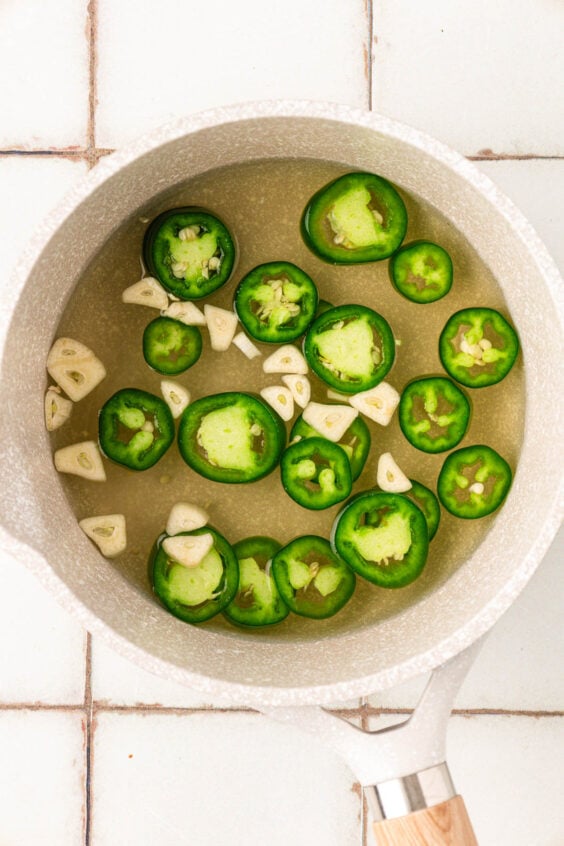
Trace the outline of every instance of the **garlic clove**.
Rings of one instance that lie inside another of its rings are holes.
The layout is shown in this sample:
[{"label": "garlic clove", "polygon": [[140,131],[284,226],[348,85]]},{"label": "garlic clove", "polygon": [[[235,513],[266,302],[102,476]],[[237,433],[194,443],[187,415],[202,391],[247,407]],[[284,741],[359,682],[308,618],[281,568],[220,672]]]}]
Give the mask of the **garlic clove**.
[{"label": "garlic clove", "polygon": [[71,414],[73,405],[72,401],[60,395],[59,391],[50,387],[46,393],[44,402],[45,422],[47,431],[54,431],[64,424],[69,418]]},{"label": "garlic clove", "polygon": [[171,380],[162,380],[160,386],[163,397],[171,412],[174,419],[179,418],[190,402],[191,396],[189,391],[184,387],[178,383]]},{"label": "garlic clove", "polygon": [[263,354],[260,351],[245,333],[241,331],[233,338],[233,344],[250,360]]},{"label": "garlic clove", "polygon": [[124,515],[120,514],[112,514],[86,518],[79,521],[79,526],[84,532],[99,548],[102,555],[108,558],[113,558],[125,551],[127,545],[126,530],[126,523]]},{"label": "garlic clove", "polygon": [[266,373],[280,373],[306,375],[308,372],[308,365],[302,353],[294,345],[282,345],[263,361],[263,371]]},{"label": "garlic clove", "polygon": [[65,392],[73,402],[79,401],[96,387],[107,374],[103,364],[89,348],[80,342],[64,337],[56,340],[49,353],[47,360],[47,369],[51,377]]},{"label": "garlic clove", "polygon": [[94,441],[87,441],[70,445],[57,450],[54,455],[55,468],[60,472],[79,476],[92,481],[106,481],[106,474],[98,447]]},{"label": "garlic clove", "polygon": [[209,517],[206,511],[198,506],[191,503],[183,502],[177,502],[173,506],[169,514],[166,526],[166,533],[171,536],[177,535],[181,533],[195,530],[204,527],[209,521]]},{"label": "garlic clove", "polygon": [[311,386],[309,381],[306,376],[298,374],[286,374],[282,376],[282,382],[288,387],[292,394],[295,403],[302,409],[306,407],[310,401],[311,395]]},{"label": "garlic clove", "polygon": [[167,308],[168,304],[168,297],[166,292],[157,279],[150,277],[145,277],[127,288],[122,293],[122,302],[129,304],[137,304],[162,310]]},{"label": "garlic clove", "polygon": [[166,316],[188,325],[206,326],[206,319],[203,313],[193,302],[185,301],[175,301],[168,305],[168,300],[161,315]]},{"label": "garlic clove", "polygon": [[400,400],[400,393],[388,383],[382,381],[379,385],[367,391],[361,392],[350,397],[349,400],[351,406],[357,409],[365,416],[383,426],[387,426],[390,422],[397,406]]},{"label": "garlic clove", "polygon": [[412,483],[401,470],[390,453],[384,453],[379,456],[377,471],[377,483],[382,491],[393,493],[403,493],[411,489]]},{"label": "garlic clove", "polygon": [[260,391],[261,396],[279,415],[285,422],[291,420],[294,414],[294,401],[291,391],[286,386],[269,386]]},{"label": "garlic clove", "polygon": [[238,325],[238,317],[234,312],[207,304],[204,307],[204,313],[209,332],[211,345],[212,349],[216,351],[226,351],[231,344],[235,335]]},{"label": "garlic clove", "polygon": [[168,537],[163,540],[162,546],[167,556],[173,560],[174,562],[186,567],[195,567],[199,565],[212,548],[214,544],[213,536],[209,533],[198,535],[177,535],[172,537]]},{"label": "garlic clove", "polygon": [[343,436],[358,414],[357,410],[348,405],[328,404],[323,404],[314,402],[310,402],[303,412],[302,416],[304,421],[314,428],[324,437],[334,442],[338,442]]}]

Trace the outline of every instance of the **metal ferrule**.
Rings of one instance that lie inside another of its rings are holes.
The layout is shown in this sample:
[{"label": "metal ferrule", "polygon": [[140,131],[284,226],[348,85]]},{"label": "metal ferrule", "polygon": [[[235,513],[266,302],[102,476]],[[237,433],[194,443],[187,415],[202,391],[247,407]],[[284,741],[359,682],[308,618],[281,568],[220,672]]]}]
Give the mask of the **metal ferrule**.
[{"label": "metal ferrule", "polygon": [[405,816],[413,812],[437,805],[454,797],[456,793],[446,762],[437,765],[413,774],[374,785],[363,787],[370,811],[375,822]]}]

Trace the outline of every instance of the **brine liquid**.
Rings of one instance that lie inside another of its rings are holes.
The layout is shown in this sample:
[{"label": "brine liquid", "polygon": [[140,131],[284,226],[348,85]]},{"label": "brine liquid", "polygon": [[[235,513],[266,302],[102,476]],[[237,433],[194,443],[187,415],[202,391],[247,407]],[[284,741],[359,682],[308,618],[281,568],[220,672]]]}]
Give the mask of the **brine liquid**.
[{"label": "brine liquid", "polygon": [[[69,336],[89,345],[105,364],[108,376],[90,395],[75,405],[70,421],[52,435],[54,448],[97,437],[97,411],[114,392],[123,387],[138,387],[160,396],[161,375],[151,370],[142,355],[143,328],[159,314],[156,310],[121,302],[121,292],[141,277],[141,245],[149,221],[166,209],[183,206],[201,206],[220,216],[237,239],[239,258],[231,281],[205,301],[231,309],[233,293],[241,277],[260,262],[286,260],[301,266],[316,282],[320,297],[334,304],[357,303],[372,307],[390,322],[398,343],[396,363],[386,378],[399,392],[414,377],[443,373],[438,354],[438,337],[448,317],[461,308],[481,305],[506,311],[501,290],[487,267],[463,237],[436,209],[404,193],[410,222],[405,242],[423,238],[442,244],[454,260],[454,283],[449,295],[435,303],[422,305],[409,302],[396,292],[388,278],[388,261],[341,267],[327,265],[308,251],[300,236],[299,221],[311,194],[348,168],[318,161],[275,160],[222,168],[190,180],[143,207],[111,237],[80,280],[59,324],[57,336]],[[233,543],[252,534],[268,535],[284,543],[300,534],[318,534],[327,538],[340,505],[317,513],[300,507],[283,492],[278,470],[256,484],[226,485],[205,480],[186,467],[175,444],[151,470],[136,473],[104,459],[108,480],[101,484],[62,474],[59,478],[78,518],[122,512],[127,521],[128,549],[113,565],[146,594],[152,594],[147,565],[153,543],[162,532],[172,505],[181,499],[206,507],[213,525]],[[358,628],[397,613],[445,581],[468,558],[491,527],[495,515],[473,521],[456,519],[443,510],[439,530],[431,545],[424,574],[408,588],[384,591],[358,578],[354,599],[335,617],[325,621],[303,620],[292,615],[283,623],[264,632],[242,633],[218,617],[205,625],[246,637],[315,639],[331,632]],[[460,446],[484,443],[494,448],[515,468],[522,436],[524,409],[524,381],[520,361],[499,385],[468,392],[474,408],[469,429]],[[259,344],[264,356],[250,361],[233,345],[226,353],[211,352],[206,328],[202,327],[204,350],[197,364],[174,379],[189,389],[192,399],[227,390],[256,392],[267,385],[280,384],[280,376],[263,374],[262,359],[276,347]],[[371,455],[352,493],[375,487],[377,456],[389,450],[405,473],[433,490],[445,455],[428,455],[413,448],[401,433],[396,414],[388,428],[367,421],[372,437]],[[314,401],[325,402],[327,387],[311,374]]]}]

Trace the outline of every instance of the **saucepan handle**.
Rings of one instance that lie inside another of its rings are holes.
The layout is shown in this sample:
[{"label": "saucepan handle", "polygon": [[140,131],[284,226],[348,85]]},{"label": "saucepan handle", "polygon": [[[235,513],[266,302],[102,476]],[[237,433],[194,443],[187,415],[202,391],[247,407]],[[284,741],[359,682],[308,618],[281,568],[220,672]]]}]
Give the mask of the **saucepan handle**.
[{"label": "saucepan handle", "polygon": [[402,817],[381,820],[373,823],[373,832],[376,846],[478,846],[462,797],[457,795],[437,805],[416,811]]}]

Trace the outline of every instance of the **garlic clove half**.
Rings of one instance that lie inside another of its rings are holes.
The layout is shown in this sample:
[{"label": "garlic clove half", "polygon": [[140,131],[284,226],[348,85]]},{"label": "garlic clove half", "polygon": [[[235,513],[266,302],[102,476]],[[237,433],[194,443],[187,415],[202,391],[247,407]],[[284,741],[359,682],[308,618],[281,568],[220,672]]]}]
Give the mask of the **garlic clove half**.
[{"label": "garlic clove half", "polygon": [[125,515],[120,514],[114,514],[110,515],[104,515],[87,518],[79,521],[79,526],[84,532],[99,548],[102,555],[108,558],[113,558],[125,551],[127,544]]}]

